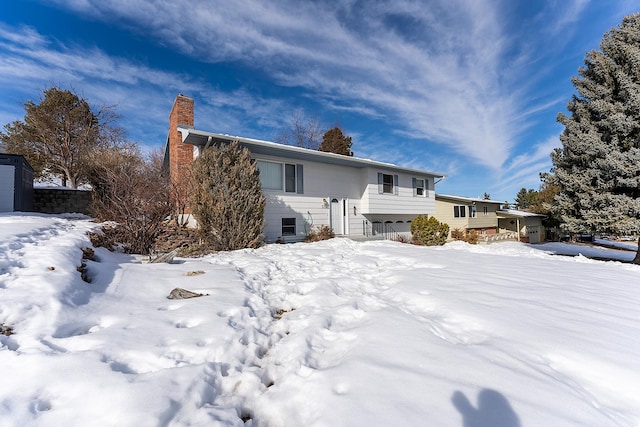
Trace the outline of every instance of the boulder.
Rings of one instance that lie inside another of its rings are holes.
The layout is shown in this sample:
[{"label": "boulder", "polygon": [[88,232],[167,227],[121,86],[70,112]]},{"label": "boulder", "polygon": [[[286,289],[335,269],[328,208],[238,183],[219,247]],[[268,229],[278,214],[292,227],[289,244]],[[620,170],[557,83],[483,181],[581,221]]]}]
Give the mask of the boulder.
[{"label": "boulder", "polygon": [[166,298],[171,299],[185,299],[197,297],[204,296],[204,294],[202,294],[194,292],[180,288],[174,288],[170,293],[168,297]]}]

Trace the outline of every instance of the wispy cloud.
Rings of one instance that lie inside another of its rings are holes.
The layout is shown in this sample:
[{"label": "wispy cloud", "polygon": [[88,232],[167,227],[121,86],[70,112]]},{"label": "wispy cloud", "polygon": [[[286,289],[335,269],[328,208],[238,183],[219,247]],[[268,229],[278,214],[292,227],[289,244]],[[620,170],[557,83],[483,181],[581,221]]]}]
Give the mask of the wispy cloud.
[{"label": "wispy cloud", "polygon": [[515,156],[504,169],[501,173],[498,179],[502,192],[507,191],[513,195],[518,189],[523,187],[536,189],[540,186],[541,182],[539,177],[540,173],[549,171],[552,165],[550,155],[553,150],[561,146],[558,134],[555,134],[534,145],[530,151]]},{"label": "wispy cloud", "polygon": [[222,1],[108,1],[79,0],[60,2],[62,6],[99,19],[123,22],[151,34],[187,54],[204,61],[234,60],[257,65],[281,84],[304,88],[341,109],[361,109],[363,114],[391,117],[420,141],[445,144],[481,163],[497,169],[508,160],[520,126],[524,126],[516,87],[504,84],[511,80],[513,57],[505,58],[511,43],[501,24],[501,6],[494,1],[480,0],[474,2],[449,0],[388,2],[276,2],[246,1],[239,4]]},{"label": "wispy cloud", "polygon": [[[273,110],[281,110],[280,101],[260,98],[241,89],[223,93],[207,82],[197,80],[186,74],[158,70],[117,57],[110,56],[98,49],[79,46],[69,46],[50,40],[28,27],[12,28],[2,24],[0,28],[0,48],[4,54],[0,56],[0,85],[6,88],[1,101],[4,123],[21,118],[21,104],[29,99],[37,99],[43,88],[53,85],[71,88],[97,105],[117,105],[118,113],[122,115],[131,137],[144,144],[157,145],[166,134],[166,128],[150,125],[158,123],[166,124],[172,101],[176,94],[182,92],[198,99],[200,106],[196,112],[197,117],[210,122],[222,131],[231,126],[237,131],[242,131],[245,124],[241,117],[252,115],[257,118],[253,123],[268,127],[276,126]],[[17,116],[11,117],[6,111],[14,111]]]},{"label": "wispy cloud", "polygon": [[[92,20],[100,20],[144,36],[146,40],[188,57],[187,62],[211,63],[226,62],[257,73],[274,86],[283,86],[302,99],[267,99],[251,90],[251,82],[236,89],[220,89],[215,82],[189,76],[189,68],[172,72],[158,70],[129,59],[110,56],[99,49],[65,45],[49,39],[28,28],[0,27],[0,66],[0,83],[18,79],[20,85],[49,83],[77,84],[99,97],[94,102],[117,103],[124,116],[131,113],[133,128],[149,129],[148,123],[163,124],[154,138],[161,139],[170,105],[177,91],[197,98],[196,118],[198,125],[217,131],[269,139],[295,109],[312,99],[327,116],[345,114],[386,125],[386,136],[366,134],[357,150],[366,157],[444,172],[467,171],[472,167],[492,179],[495,189],[516,186],[537,179],[538,172],[548,166],[549,145],[543,142],[529,148],[546,129],[534,132],[542,116],[554,123],[558,106],[572,95],[558,92],[557,63],[571,64],[566,82],[580,63],[572,64],[584,54],[565,51],[584,24],[584,16],[607,8],[585,0],[553,1],[531,4],[501,0],[373,0],[365,2],[349,0],[306,2],[283,0],[279,2],[204,0],[48,0],[60,8]],[[365,130],[355,125],[354,135]],[[400,137],[390,143],[388,135]]]},{"label": "wispy cloud", "polygon": [[570,29],[573,30],[574,24],[580,21],[581,15],[591,0],[561,0],[559,1],[552,1],[547,4],[548,9],[545,14],[545,19],[552,15],[555,19],[547,19],[547,31],[554,35],[558,35]]}]

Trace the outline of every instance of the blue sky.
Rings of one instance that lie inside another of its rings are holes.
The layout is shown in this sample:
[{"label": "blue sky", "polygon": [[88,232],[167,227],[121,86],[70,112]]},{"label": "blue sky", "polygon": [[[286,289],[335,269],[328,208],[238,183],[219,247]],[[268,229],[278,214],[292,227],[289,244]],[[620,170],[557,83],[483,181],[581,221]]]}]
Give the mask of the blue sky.
[{"label": "blue sky", "polygon": [[550,169],[549,153],[558,145],[562,128],[555,120],[575,91],[571,83],[588,50],[597,49],[604,33],[621,22],[623,16],[640,10],[640,0],[393,0],[279,1],[175,0],[1,0],[0,9],[0,125],[24,117],[23,102],[38,99],[44,88],[53,85],[74,90],[96,106],[115,104],[129,138],[150,149],[164,146],[168,127],[168,113],[178,92],[195,98],[195,124],[198,129],[272,141],[296,113],[317,118],[327,129],[337,124],[352,138],[355,156],[448,174],[436,187],[437,192],[475,197],[489,192],[493,199],[512,201],[520,187],[539,188],[539,173]]}]

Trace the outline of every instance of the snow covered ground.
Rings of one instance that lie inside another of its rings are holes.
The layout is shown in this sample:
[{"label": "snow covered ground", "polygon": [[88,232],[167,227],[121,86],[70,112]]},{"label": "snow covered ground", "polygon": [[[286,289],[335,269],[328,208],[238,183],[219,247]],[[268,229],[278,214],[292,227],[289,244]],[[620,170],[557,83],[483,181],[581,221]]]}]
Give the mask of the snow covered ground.
[{"label": "snow covered ground", "polygon": [[[90,245],[84,232],[97,226],[89,221],[52,216],[0,214],[0,323],[13,327],[14,335],[0,337],[0,426],[405,426],[640,426],[640,266],[550,255],[554,252],[585,251],[584,247],[562,244],[526,245],[511,242],[478,247],[460,243],[431,248],[388,242],[357,243],[343,238],[312,244],[275,245],[164,264],[141,264],[133,257],[96,249],[97,261],[87,261],[92,284],[83,283],[76,268],[81,262],[81,248]],[[209,295],[187,300],[168,300],[166,295],[177,286]],[[606,254],[619,252],[588,248]]]}]

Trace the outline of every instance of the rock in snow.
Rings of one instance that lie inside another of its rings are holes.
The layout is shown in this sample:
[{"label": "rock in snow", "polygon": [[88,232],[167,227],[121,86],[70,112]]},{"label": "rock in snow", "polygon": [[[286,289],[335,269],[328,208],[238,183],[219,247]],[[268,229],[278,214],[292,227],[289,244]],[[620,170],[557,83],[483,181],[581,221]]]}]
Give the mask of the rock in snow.
[{"label": "rock in snow", "polygon": [[204,296],[204,294],[194,292],[180,288],[174,288],[167,297],[169,299],[187,299],[197,297]]}]

